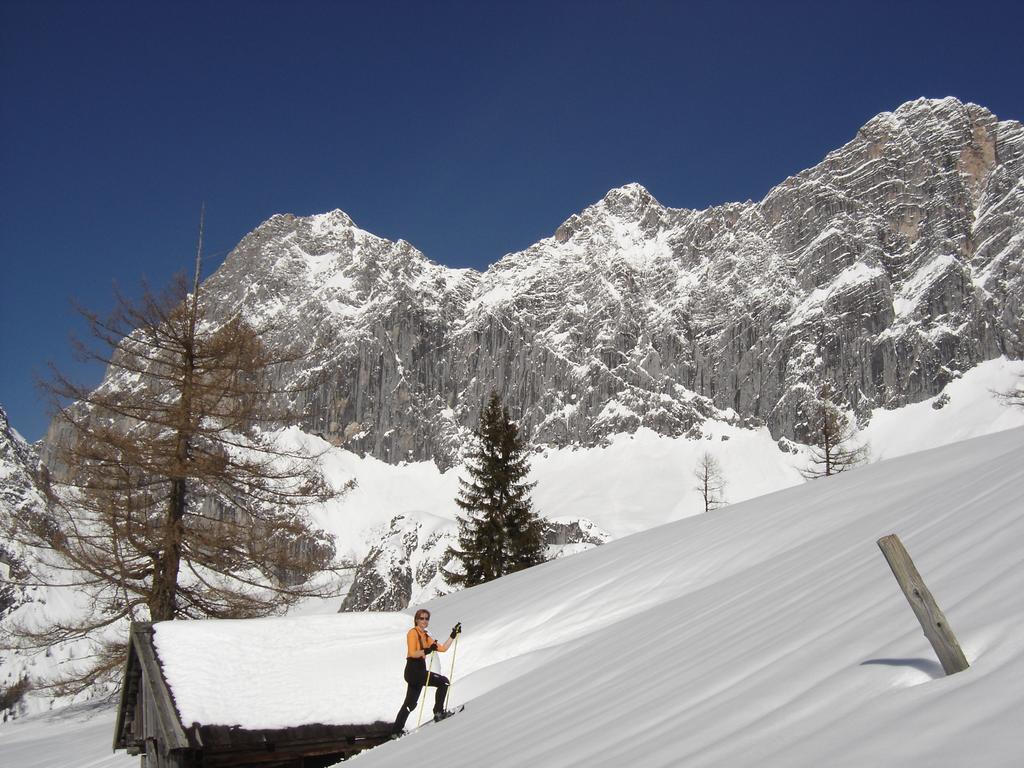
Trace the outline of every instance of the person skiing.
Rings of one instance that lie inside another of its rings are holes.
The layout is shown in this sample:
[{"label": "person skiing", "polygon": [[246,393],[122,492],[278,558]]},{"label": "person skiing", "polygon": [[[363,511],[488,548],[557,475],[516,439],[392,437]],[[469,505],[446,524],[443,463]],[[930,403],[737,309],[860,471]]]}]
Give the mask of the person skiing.
[{"label": "person skiing", "polygon": [[430,612],[422,608],[414,614],[414,627],[408,631],[406,638],[407,652],[404,678],[408,685],[405,699],[394,723],[393,735],[397,737],[403,733],[406,721],[410,713],[415,709],[421,692],[424,686],[436,687],[435,700],[433,711],[435,722],[443,719],[453,714],[443,709],[449,684],[449,679],[440,674],[428,673],[426,658],[432,652],[445,652],[461,631],[461,621],[452,628],[448,641],[439,644],[428,632]]}]

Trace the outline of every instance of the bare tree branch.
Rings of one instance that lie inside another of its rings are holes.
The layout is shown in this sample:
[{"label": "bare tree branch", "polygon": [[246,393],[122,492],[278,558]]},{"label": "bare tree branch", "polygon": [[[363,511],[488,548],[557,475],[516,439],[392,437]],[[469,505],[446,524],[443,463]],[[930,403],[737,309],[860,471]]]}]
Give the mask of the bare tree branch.
[{"label": "bare tree branch", "polygon": [[81,690],[112,672],[110,634],[140,616],[156,621],[185,618],[264,616],[279,612],[302,597],[335,595],[320,574],[338,571],[333,538],[312,526],[302,510],[346,491],[333,489],[319,470],[320,452],[276,445],[273,431],[292,422],[289,389],[276,384],[281,368],[299,359],[293,351],[269,349],[244,318],[210,314],[200,285],[202,221],[192,280],[179,275],[160,293],[144,285],[140,298],[133,301],[116,290],[116,307],[107,318],[80,309],[89,331],[89,343],[75,340],[76,352],[84,359],[105,364],[108,373],[98,388],[83,387],[53,367],[45,388],[57,417],[48,450],[49,474],[43,479],[50,508],[40,519],[19,521],[11,535],[44,553],[51,573],[58,573],[95,607],[78,621],[59,620],[40,628],[14,626],[10,644],[26,648],[92,639],[92,661],[50,683],[63,691]]}]

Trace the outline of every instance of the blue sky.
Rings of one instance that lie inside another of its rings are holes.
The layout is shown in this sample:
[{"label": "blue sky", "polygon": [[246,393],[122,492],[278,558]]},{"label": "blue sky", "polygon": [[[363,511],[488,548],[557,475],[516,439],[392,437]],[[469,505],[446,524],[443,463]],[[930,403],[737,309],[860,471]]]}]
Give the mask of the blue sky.
[{"label": "blue sky", "polygon": [[872,116],[914,98],[951,96],[985,105],[1003,119],[1024,120],[1024,12],[1018,3],[885,3],[481,2],[64,2],[0,0],[0,400],[15,427],[33,441],[46,429],[45,407],[32,386],[49,361],[87,380],[99,372],[78,368],[67,338],[77,326],[70,300],[103,312],[111,306],[113,282],[130,289],[144,277],[157,286],[190,264],[201,203],[206,205],[208,272],[250,231],[275,212],[309,214],[341,207],[363,228],[390,239],[406,238],[437,263],[481,268],[552,233],[562,221],[625,182],[640,181],[666,206],[694,208],[761,197],[774,185],[843,144]]}]

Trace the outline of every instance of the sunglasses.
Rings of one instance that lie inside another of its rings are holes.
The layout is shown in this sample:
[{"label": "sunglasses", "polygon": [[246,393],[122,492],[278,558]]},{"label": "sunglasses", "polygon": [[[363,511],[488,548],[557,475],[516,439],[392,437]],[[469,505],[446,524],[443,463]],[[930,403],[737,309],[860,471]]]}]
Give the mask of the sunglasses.
[{"label": "sunglasses", "polygon": [[429,621],[429,616],[417,616],[415,620],[417,621],[426,620],[424,621]]}]

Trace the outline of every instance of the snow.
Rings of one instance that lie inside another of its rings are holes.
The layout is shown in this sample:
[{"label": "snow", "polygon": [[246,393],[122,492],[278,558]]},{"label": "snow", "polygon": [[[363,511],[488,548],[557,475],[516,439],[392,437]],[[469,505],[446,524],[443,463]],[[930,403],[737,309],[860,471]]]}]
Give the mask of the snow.
[{"label": "snow", "polygon": [[554,449],[532,459],[531,479],[537,482],[533,497],[537,510],[546,517],[554,519],[587,518],[617,538],[704,511],[693,472],[703,453],[708,452],[719,459],[727,482],[726,496],[729,501],[739,501],[802,482],[794,456],[780,452],[766,430],[746,430],[720,423],[710,422],[704,426],[708,439],[694,441],[668,438],[643,427],[632,435],[615,435],[606,448],[589,450]]},{"label": "snow", "polygon": [[611,243],[614,254],[638,271],[643,271],[659,261],[671,258],[672,248],[669,241],[670,233],[661,229],[652,237],[642,228],[639,222],[613,218],[611,222]]},{"label": "snow", "polygon": [[[1024,693],[1019,681],[1024,670],[1024,520],[1017,511],[1024,500],[1023,429],[874,465],[644,532],[432,603],[435,624],[461,619],[465,627],[452,700],[469,703],[464,715],[359,757],[366,768],[417,763],[452,766],[590,765],[699,766],[1018,766],[1024,755],[1019,729]],[[901,536],[964,646],[973,668],[946,679],[876,546],[876,538],[894,532]]]},{"label": "snow", "polygon": [[345,724],[393,720],[404,690],[405,633],[413,626],[410,617],[395,613],[349,613],[271,619],[170,622],[154,624],[154,642],[183,723],[238,725],[253,729],[285,728],[310,723]]},{"label": "snow", "polygon": [[[642,766],[1009,766],[1024,763],[1019,713],[1024,710],[1024,462],[1024,412],[993,398],[1024,374],[1024,363],[995,359],[951,382],[940,410],[931,401],[875,414],[863,433],[876,463],[839,476],[805,483],[795,475],[801,456],[781,452],[766,433],[709,421],[702,440],[667,439],[646,430],[614,437],[605,448],[552,450],[532,456],[536,507],[553,519],[586,518],[622,539],[428,604],[438,634],[463,621],[451,702],[469,704],[460,716],[359,756],[359,765],[521,766],[538,765]],[[336,722],[393,718],[404,692],[401,671],[409,614],[335,614],[337,603],[309,603],[291,618],[158,624],[157,647],[185,720],[271,727],[302,721]],[[356,477],[360,485],[341,501],[316,512],[321,523],[353,537],[362,530],[361,513],[381,525],[395,515],[413,511],[443,524],[453,519],[457,472],[441,473],[425,463],[395,467],[339,451],[328,454],[336,482]],[[134,767],[138,759],[108,753],[114,722],[108,711],[86,722],[78,714],[41,715],[0,726],[0,765]],[[946,679],[874,542],[888,533],[899,533],[965,649],[971,669]],[[705,449],[722,461],[730,507],[699,515],[691,468]]]},{"label": "snow", "polygon": [[959,263],[953,255],[943,254],[924,264],[910,279],[905,282],[893,300],[894,311],[897,318],[904,318],[912,314],[932,284],[951,269],[959,267]]},{"label": "snow", "polygon": [[[458,491],[458,477],[455,469],[442,474],[432,462],[415,462],[399,466],[391,465],[369,456],[360,457],[347,451],[333,450],[323,457],[326,472],[338,485],[353,479],[357,485],[340,499],[314,508],[313,516],[318,525],[334,534],[338,541],[338,554],[358,561],[365,557],[375,542],[368,538],[367,532],[386,526],[397,514],[407,515],[428,523],[431,530],[453,524],[458,511],[453,501]],[[319,440],[314,449],[322,450],[328,446]],[[306,435],[305,440],[317,440]]]},{"label": "snow", "polygon": [[510,301],[515,296],[509,286],[501,283],[495,283],[492,287],[482,292],[471,304],[474,310],[478,307],[482,309],[492,309],[500,306]]},{"label": "snow", "polygon": [[[1024,757],[1019,731],[1024,665],[1024,520],[1017,511],[1024,502],[1023,428],[882,463],[647,531],[429,604],[435,626],[464,622],[451,701],[469,705],[457,718],[359,756],[362,767],[420,764],[502,768],[526,765],[655,766],[1012,766]],[[957,633],[973,667],[946,679],[875,544],[877,537],[898,532]],[[275,624],[260,677],[282,674],[280,690],[325,671],[324,650],[302,622],[248,622],[192,622],[181,634],[207,632],[205,648],[231,645],[227,624]],[[382,662],[377,683],[400,703],[398,664]],[[347,674],[363,674],[358,647],[329,656]],[[293,717],[311,716],[309,703],[292,695]],[[383,624],[368,631],[364,640],[383,649]],[[393,641],[398,648],[409,617],[395,617]],[[322,617],[319,633],[348,617]],[[298,636],[309,654],[286,648]],[[339,693],[334,708],[349,705]]]},{"label": "snow", "polygon": [[806,321],[808,315],[824,306],[833,295],[847,291],[852,286],[856,286],[876,279],[885,273],[880,267],[869,266],[860,261],[846,268],[830,282],[828,286],[821,288],[817,288],[807,295],[800,304],[793,312],[790,321],[790,325],[798,325]]},{"label": "snow", "polygon": [[115,725],[115,712],[109,707],[94,707],[80,707],[68,708],[27,719],[4,723],[0,731],[0,764],[8,768],[50,768],[74,766],[74,768],[139,768],[139,757],[128,757],[123,751],[112,755],[111,746]]},{"label": "snow", "polygon": [[314,235],[320,236],[336,232],[340,230],[353,229],[362,234],[369,234],[357,228],[349,215],[340,209],[335,210],[321,214],[312,215],[308,217],[309,224]]},{"label": "snow", "polygon": [[[710,453],[722,464],[727,502],[734,503],[802,483],[803,456],[781,452],[766,429],[750,430],[710,419],[702,426],[703,440],[672,439],[642,427],[633,434],[613,435],[606,446],[592,449],[550,448],[531,456],[531,480],[538,483],[532,495],[537,509],[545,517],[560,520],[586,518],[617,538],[702,512],[704,506],[691,473],[705,451]],[[441,473],[432,462],[415,462],[397,466],[344,451],[332,451],[326,458],[329,473],[339,483],[355,478],[358,487],[316,513],[317,523],[351,546],[338,549],[359,560],[369,552],[368,530],[387,525],[398,513],[424,521],[430,532],[453,524],[459,512],[453,501],[458,491],[458,468]],[[870,423],[857,438],[869,444],[874,461],[1024,425],[1024,410],[1009,408],[991,393],[1009,390],[1018,377],[1024,376],[1024,362],[1002,358],[980,364],[946,387],[949,403],[939,410],[932,407],[936,398],[894,410],[876,410]]]},{"label": "snow", "polygon": [[932,407],[941,396],[895,410],[876,410],[862,436],[870,444],[873,459],[879,460],[918,451],[925,447],[944,445],[979,435],[1024,425],[1024,409],[1009,407],[1006,402],[989,394],[1009,391],[1024,375],[1024,362],[1000,358],[985,363],[965,373],[945,387],[944,394],[949,400],[940,410]]},{"label": "snow", "polygon": [[330,275],[323,283],[323,287],[327,288],[334,289],[341,293],[346,293],[350,292],[355,284],[354,278],[342,272],[338,271]]},{"label": "snow", "polygon": [[[833,239],[837,239],[841,243],[845,233],[841,230],[833,226],[828,226],[812,239],[803,250],[809,252],[813,252],[820,246]],[[855,175],[861,170],[858,166],[850,175]],[[839,180],[845,177],[836,175],[835,179]]]}]

